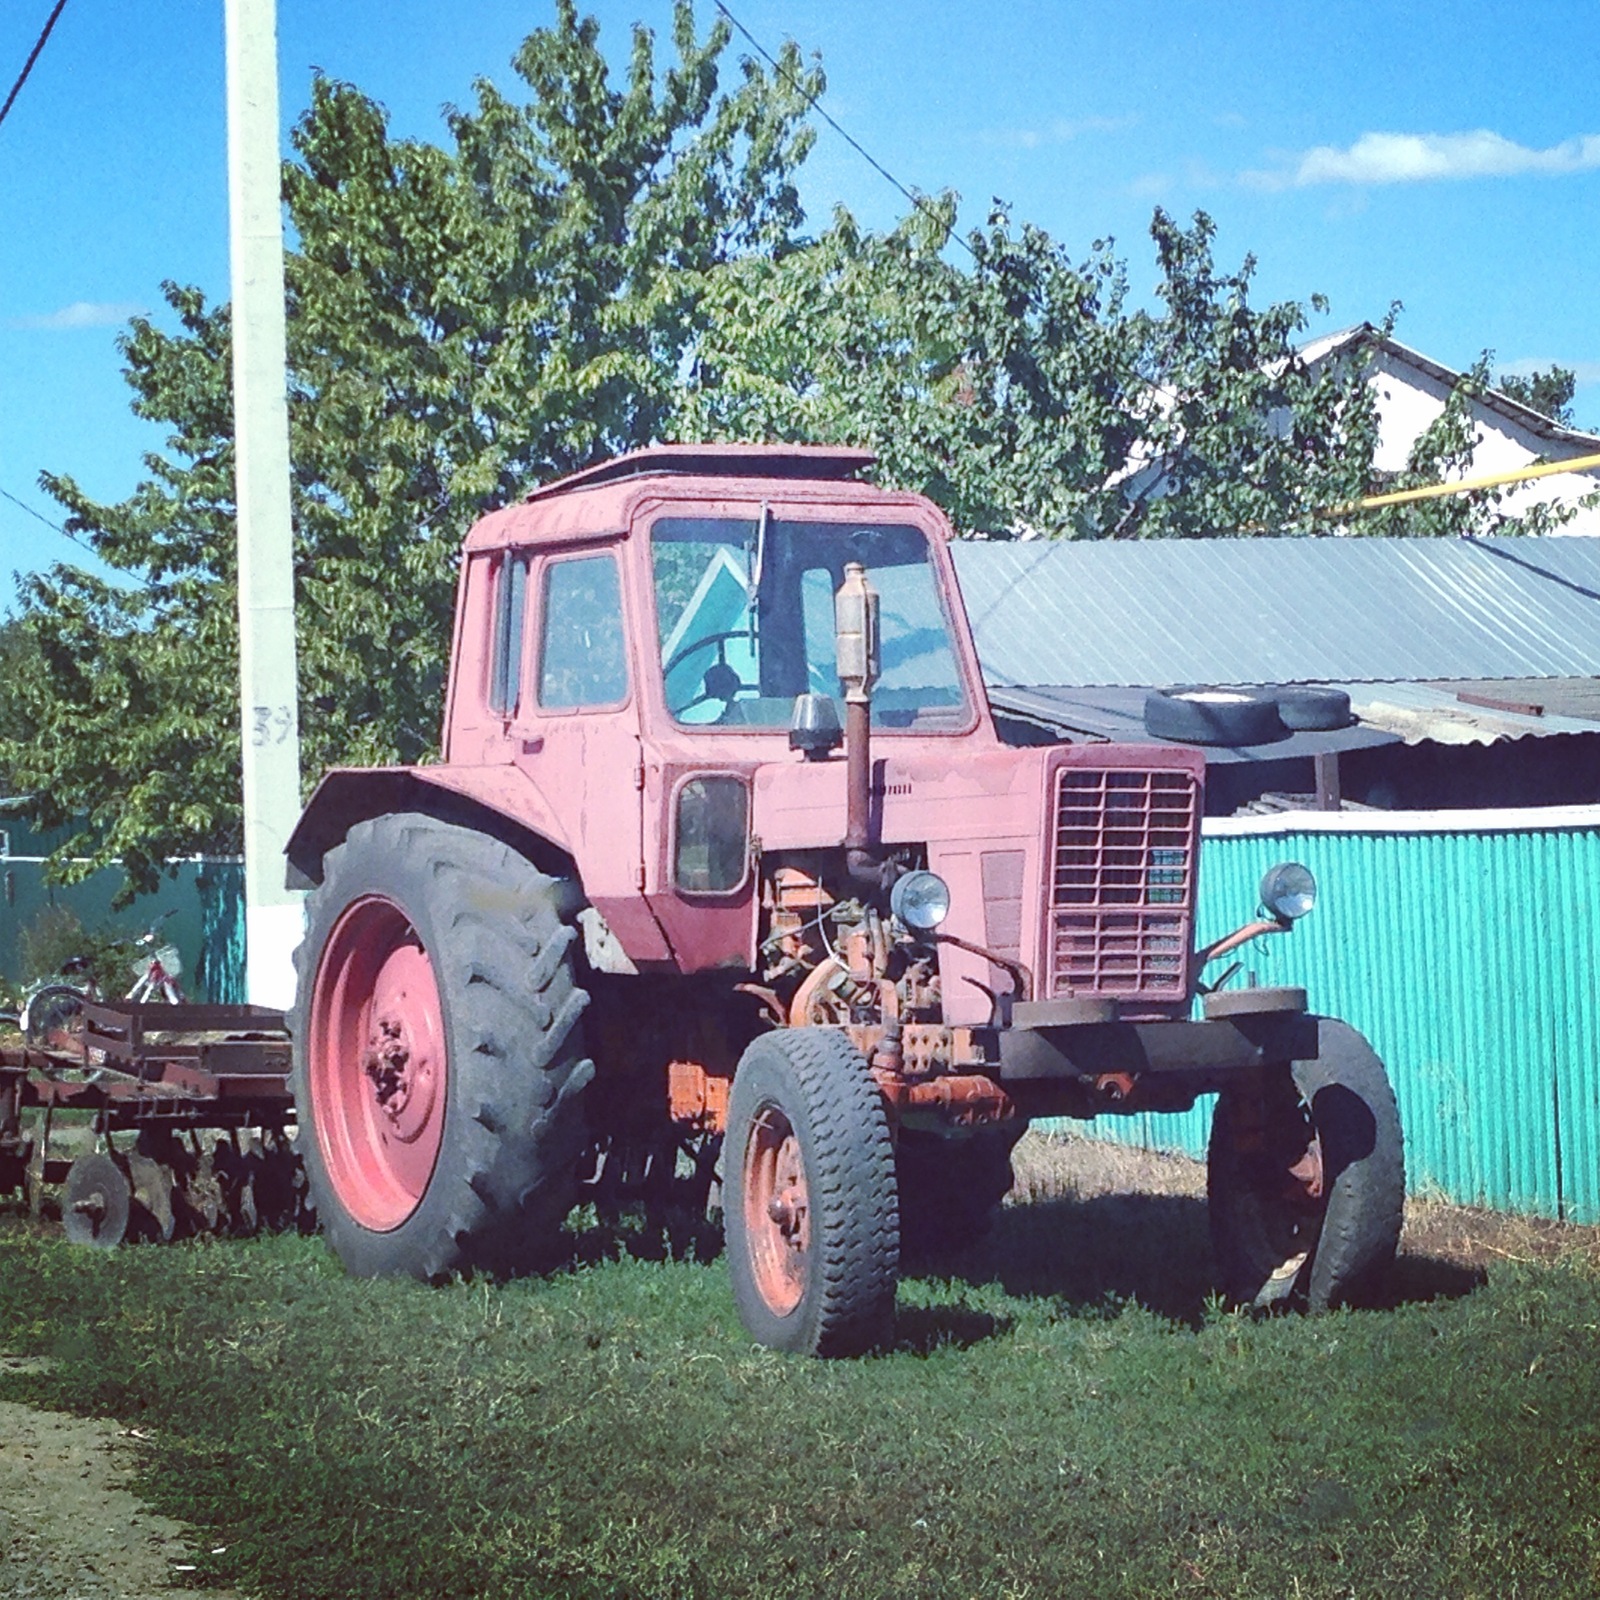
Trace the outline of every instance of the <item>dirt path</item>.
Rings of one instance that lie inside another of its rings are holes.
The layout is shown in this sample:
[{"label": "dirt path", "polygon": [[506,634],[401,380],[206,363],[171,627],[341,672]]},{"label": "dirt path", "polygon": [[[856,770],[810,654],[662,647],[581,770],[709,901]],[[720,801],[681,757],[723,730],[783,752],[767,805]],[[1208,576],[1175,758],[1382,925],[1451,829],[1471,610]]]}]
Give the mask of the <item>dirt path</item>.
[{"label": "dirt path", "polygon": [[[42,1411],[0,1400],[0,1596],[7,1600],[179,1600],[237,1600],[230,1593],[192,1588],[182,1569],[193,1564],[194,1536],[183,1525],[152,1512],[127,1486],[136,1439],[113,1423]],[[0,1355],[0,1370],[19,1370],[21,1361]]]}]

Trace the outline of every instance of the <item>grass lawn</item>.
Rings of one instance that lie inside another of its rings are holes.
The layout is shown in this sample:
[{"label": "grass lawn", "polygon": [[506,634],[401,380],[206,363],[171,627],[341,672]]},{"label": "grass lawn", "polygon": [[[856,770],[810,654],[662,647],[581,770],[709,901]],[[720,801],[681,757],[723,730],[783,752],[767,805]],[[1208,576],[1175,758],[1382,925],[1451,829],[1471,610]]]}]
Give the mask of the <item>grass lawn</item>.
[{"label": "grass lawn", "polygon": [[1589,1596],[1600,1590],[1600,1267],[1582,1235],[1460,1223],[1460,1214],[1424,1208],[1395,1278],[1392,1307],[1315,1319],[1227,1315],[1209,1300],[1204,1211],[1190,1167],[1106,1182],[1092,1147],[1028,1142],[1021,1191],[987,1244],[903,1285],[898,1347],[874,1358],[830,1365],[754,1349],[738,1327],[721,1262],[652,1259],[648,1242],[582,1234],[573,1269],[544,1280],[434,1288],[348,1280],[318,1241],[289,1237],[80,1252],[15,1215],[0,1221],[0,1352],[54,1357],[48,1370],[0,1375],[0,1398],[113,1417],[148,1434],[141,1487],[157,1508],[197,1525],[224,1554],[204,1562],[196,1580],[281,1596],[906,1597],[1327,1596]]}]

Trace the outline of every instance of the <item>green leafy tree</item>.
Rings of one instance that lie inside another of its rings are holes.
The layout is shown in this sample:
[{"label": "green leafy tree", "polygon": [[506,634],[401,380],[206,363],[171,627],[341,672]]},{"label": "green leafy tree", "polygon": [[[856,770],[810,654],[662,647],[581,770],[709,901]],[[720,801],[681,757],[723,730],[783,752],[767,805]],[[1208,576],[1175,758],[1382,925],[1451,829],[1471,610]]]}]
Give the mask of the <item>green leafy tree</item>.
[{"label": "green leafy tree", "polygon": [[1308,369],[1294,350],[1307,308],[1292,301],[1257,310],[1249,301],[1254,262],[1221,274],[1212,257],[1213,224],[1200,213],[1186,229],[1158,210],[1151,227],[1161,273],[1157,312],[1130,308],[1127,269],[1103,241],[1080,263],[1040,229],[1014,225],[1003,207],[963,242],[970,267],[949,250],[954,208],[949,196],[927,203],[888,235],[863,234],[845,213],[815,243],[777,258],[734,262],[706,292],[717,312],[695,345],[695,365],[671,427],[678,437],[769,437],[863,443],[879,452],[882,478],[932,495],[965,530],[1095,537],[1170,536],[1309,530],[1313,510],[1360,495],[1377,428],[1369,393],[1353,365]]},{"label": "green leafy tree", "polygon": [[1549,368],[1522,375],[1503,373],[1494,378],[1493,384],[1500,392],[1564,426],[1573,426],[1572,403],[1576,387],[1576,376],[1573,371],[1553,364]]},{"label": "green leafy tree", "polygon": [[[1578,506],[1562,503],[1535,503],[1514,517],[1505,510],[1506,486],[1490,486],[1378,508],[1350,519],[1349,531],[1363,536],[1480,537],[1511,532],[1534,535],[1550,533],[1572,519]],[[1474,462],[1481,437],[1477,408],[1486,394],[1496,387],[1505,393],[1504,380],[1491,378],[1491,354],[1484,350],[1470,369],[1455,381],[1438,416],[1418,435],[1409,452],[1406,467],[1376,486],[1372,492],[1385,494],[1429,487],[1472,478],[1479,471]]]},{"label": "green leafy tree", "polygon": [[[1486,351],[1453,385],[1438,416],[1418,436],[1409,450],[1406,467],[1377,485],[1377,492],[1387,494],[1425,488],[1472,476],[1474,455],[1480,440],[1474,405],[1489,387],[1489,358]],[[1349,531],[1366,536],[1470,536],[1498,531],[1501,490],[1492,487],[1377,508],[1352,519]]]},{"label": "green leafy tree", "polygon": [[[701,288],[717,267],[742,255],[780,255],[802,219],[792,175],[810,145],[802,114],[822,80],[789,46],[774,76],[747,62],[730,88],[719,81],[727,27],[698,36],[688,3],[675,9],[673,64],[658,70],[651,33],[636,28],[624,81],[612,81],[593,22],[558,0],[556,23],[529,36],[513,62],[531,97],[521,103],[480,81],[473,110],[449,112],[447,146],[391,137],[383,108],[351,86],[318,77],[283,180],[296,246],[288,255],[291,455],[304,767],[417,760],[434,748],[459,542],[474,518],[542,480],[660,435],[686,347],[702,319]],[[32,801],[37,824],[82,823],[60,855],[81,871],[120,858],[134,887],[149,887],[166,857],[240,846],[232,418],[228,312],[191,288],[166,285],[176,329],[136,318],[121,342],[137,413],[171,430],[137,492],[118,504],[96,503],[68,476],[41,479],[69,512],[68,526],[128,581],[119,585],[62,565],[23,584],[19,630],[43,669],[13,691],[0,732],[0,765]]]}]

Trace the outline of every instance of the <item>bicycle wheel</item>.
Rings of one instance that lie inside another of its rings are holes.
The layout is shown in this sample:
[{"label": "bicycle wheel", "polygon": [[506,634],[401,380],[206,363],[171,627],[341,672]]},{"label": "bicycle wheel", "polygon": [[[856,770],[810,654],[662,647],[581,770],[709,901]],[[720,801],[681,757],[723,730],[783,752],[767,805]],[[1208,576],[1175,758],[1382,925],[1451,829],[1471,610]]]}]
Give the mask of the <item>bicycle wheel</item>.
[{"label": "bicycle wheel", "polygon": [[59,1051],[82,1050],[84,993],[69,983],[46,984],[28,998],[22,1018],[25,1042],[35,1048]]}]

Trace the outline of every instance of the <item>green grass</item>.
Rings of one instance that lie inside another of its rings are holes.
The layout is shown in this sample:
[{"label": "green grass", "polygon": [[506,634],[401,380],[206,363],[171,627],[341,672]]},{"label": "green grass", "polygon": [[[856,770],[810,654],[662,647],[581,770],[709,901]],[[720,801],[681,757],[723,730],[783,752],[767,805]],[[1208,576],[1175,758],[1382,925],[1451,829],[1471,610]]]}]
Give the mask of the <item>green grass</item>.
[{"label": "green grass", "polygon": [[[149,1499],[228,1548],[197,1576],[274,1596],[862,1597],[1437,1596],[1593,1595],[1600,1582],[1600,1274],[1576,1259],[1501,1267],[1468,1293],[1466,1275],[1408,1262],[1395,1308],[1315,1319],[1235,1317],[1206,1301],[1203,1207],[1170,1197],[1042,1203],[1007,1211],[994,1244],[958,1275],[904,1285],[898,1348],[877,1358],[828,1365],[754,1349],[738,1327],[721,1263],[605,1258],[541,1281],[439,1288],[348,1280],[317,1241],[289,1238],[78,1252],[17,1221],[0,1224],[0,1350],[56,1357],[48,1373],[0,1378],[0,1397],[115,1417],[152,1434],[142,1481]],[[605,1257],[610,1241],[591,1233],[585,1251]]]}]

